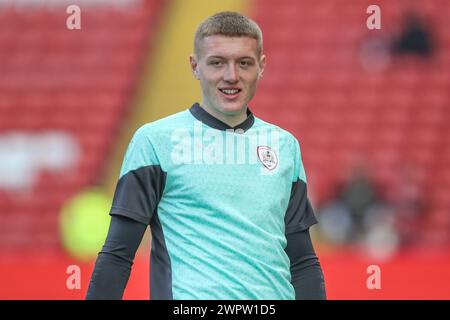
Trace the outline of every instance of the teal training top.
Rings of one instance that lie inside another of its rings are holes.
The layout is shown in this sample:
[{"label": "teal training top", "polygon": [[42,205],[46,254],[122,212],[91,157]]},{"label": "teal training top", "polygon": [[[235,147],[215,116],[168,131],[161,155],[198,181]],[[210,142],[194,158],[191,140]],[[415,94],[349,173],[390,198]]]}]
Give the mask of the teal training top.
[{"label": "teal training top", "polygon": [[292,134],[274,125],[257,118],[248,109],[246,121],[233,128],[210,115],[198,104],[194,104],[191,108],[160,120],[144,125],[136,131],[128,147],[123,163],[110,214],[125,216],[150,226],[152,234],[152,244],[150,262],[150,285],[151,299],[295,299],[295,292],[291,282],[290,262],[285,250],[287,234],[307,229],[317,222],[307,196],[305,171],[302,163],[299,143]]}]

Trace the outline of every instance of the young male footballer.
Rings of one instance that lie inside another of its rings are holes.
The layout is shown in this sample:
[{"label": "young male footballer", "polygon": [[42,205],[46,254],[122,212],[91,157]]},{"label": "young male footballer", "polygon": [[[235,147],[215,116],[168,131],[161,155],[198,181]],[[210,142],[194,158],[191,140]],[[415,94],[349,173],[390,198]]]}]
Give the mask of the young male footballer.
[{"label": "young male footballer", "polygon": [[150,262],[150,299],[276,299],[326,299],[323,273],[309,235],[309,228],[317,222],[307,194],[307,184],[298,141],[288,132],[256,117],[249,109],[249,103],[253,97],[266,65],[261,30],[254,21],[235,12],[221,12],[210,17],[200,24],[194,37],[194,52],[190,57],[190,64],[195,78],[200,81],[202,101],[183,111],[143,126],[136,131],[128,147],[123,163],[110,212],[111,222],[106,241],[97,259],[87,294],[87,299],[121,299],[129,277],[135,254],[148,225],[153,235]]}]

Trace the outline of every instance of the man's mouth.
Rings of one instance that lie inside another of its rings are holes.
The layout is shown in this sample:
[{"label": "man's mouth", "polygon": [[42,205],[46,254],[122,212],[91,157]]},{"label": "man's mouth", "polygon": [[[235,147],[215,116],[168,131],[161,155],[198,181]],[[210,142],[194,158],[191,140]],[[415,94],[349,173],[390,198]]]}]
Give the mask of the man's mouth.
[{"label": "man's mouth", "polygon": [[242,91],[241,89],[237,88],[219,88],[219,92],[220,91],[224,94],[228,96],[233,96],[237,94]]}]

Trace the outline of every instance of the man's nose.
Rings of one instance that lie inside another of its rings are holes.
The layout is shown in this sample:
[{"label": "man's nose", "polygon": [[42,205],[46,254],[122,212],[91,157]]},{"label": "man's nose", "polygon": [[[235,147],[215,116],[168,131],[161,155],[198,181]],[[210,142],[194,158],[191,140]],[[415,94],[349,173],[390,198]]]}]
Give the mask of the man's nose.
[{"label": "man's nose", "polygon": [[233,64],[228,64],[224,74],[224,81],[232,83],[238,82],[239,78],[238,72],[235,65]]}]

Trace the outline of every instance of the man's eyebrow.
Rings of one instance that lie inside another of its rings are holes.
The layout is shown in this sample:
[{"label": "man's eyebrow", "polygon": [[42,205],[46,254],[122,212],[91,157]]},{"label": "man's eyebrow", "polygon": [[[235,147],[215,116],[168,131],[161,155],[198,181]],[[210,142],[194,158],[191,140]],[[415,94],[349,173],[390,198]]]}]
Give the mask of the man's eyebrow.
[{"label": "man's eyebrow", "polygon": [[[210,59],[217,59],[226,60],[228,59],[222,56],[210,56],[206,58],[209,60]],[[245,56],[241,57],[238,57],[237,60],[249,59],[254,60],[255,60],[255,58],[251,56]]]},{"label": "man's eyebrow", "polygon": [[226,60],[226,58],[221,56],[208,56],[207,59],[219,59]]},{"label": "man's eyebrow", "polygon": [[238,58],[242,60],[245,59],[256,60],[254,57],[250,56],[245,56],[240,58]]}]

